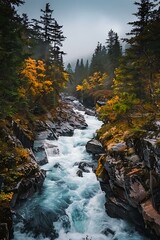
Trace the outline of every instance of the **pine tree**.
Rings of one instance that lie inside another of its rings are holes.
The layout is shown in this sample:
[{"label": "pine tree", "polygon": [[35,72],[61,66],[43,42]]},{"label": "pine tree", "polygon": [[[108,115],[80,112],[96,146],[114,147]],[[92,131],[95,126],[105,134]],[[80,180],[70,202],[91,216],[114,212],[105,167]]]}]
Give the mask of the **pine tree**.
[{"label": "pine tree", "polygon": [[104,46],[100,43],[98,42],[97,46],[92,57],[90,67],[90,75],[94,73],[95,72],[99,72],[99,71],[103,73],[106,72],[106,50],[105,46]]},{"label": "pine tree", "polygon": [[[139,91],[138,97],[142,99],[144,98],[153,101],[154,83],[154,72],[158,70],[157,67],[157,59],[159,59],[159,54],[155,53],[158,51],[159,52],[158,48],[154,46],[159,45],[159,36],[160,38],[159,32],[160,22],[156,20],[158,19],[159,11],[157,7],[157,1],[142,0],[134,4],[138,6],[138,11],[134,14],[137,18],[137,21],[132,22],[128,23],[133,26],[131,32],[127,34],[132,36],[131,38],[126,40],[130,45],[130,47],[128,51],[132,59],[132,64],[134,61],[135,69],[139,74],[138,80],[141,91]],[[152,26],[154,31],[152,33]]]},{"label": "pine tree", "polygon": [[39,40],[40,38],[41,42],[39,41],[41,49],[43,61],[44,59],[47,64],[49,63],[53,63],[58,65],[63,66],[63,56],[65,53],[61,50],[62,44],[62,42],[66,39],[63,35],[62,26],[58,24],[56,20],[52,16],[53,10],[50,9],[50,6],[48,2],[45,7],[45,10],[41,9],[42,15],[41,17],[40,15],[40,20],[33,19],[33,30],[38,40]]},{"label": "pine tree", "polygon": [[13,109],[17,107],[15,102],[18,97],[17,89],[18,83],[19,85],[18,79],[19,79],[18,75],[18,71],[24,58],[25,58],[25,53],[24,49],[27,43],[24,40],[24,35],[22,23],[22,19],[17,13],[14,6],[18,6],[24,2],[20,0],[9,1],[7,0],[1,1],[0,4],[0,13],[1,11],[0,18],[0,90],[0,107],[1,115],[9,114],[13,112]]},{"label": "pine tree", "polygon": [[106,41],[107,47],[106,45],[107,51],[107,70],[110,80],[112,80],[114,76],[114,72],[117,67],[118,67],[120,58],[122,57],[122,52],[120,43],[119,38],[117,33],[116,33],[111,29],[108,33],[108,39],[106,39]]}]

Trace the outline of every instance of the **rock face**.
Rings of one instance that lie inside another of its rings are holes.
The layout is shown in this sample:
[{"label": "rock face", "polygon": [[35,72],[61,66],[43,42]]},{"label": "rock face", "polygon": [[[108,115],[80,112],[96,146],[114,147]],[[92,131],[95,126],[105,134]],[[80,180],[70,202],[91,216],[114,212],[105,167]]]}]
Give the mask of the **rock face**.
[{"label": "rock face", "polygon": [[[33,147],[33,151],[35,155],[37,163],[40,165],[45,165],[48,161],[46,152],[48,147],[44,144],[44,140],[57,140],[59,136],[73,136],[75,128],[76,129],[85,129],[87,126],[84,116],[77,111],[78,110],[80,111],[85,110],[84,106],[77,101],[74,97],[64,97],[64,95],[62,99],[63,101],[63,110],[59,108],[56,109],[56,116],[53,120],[53,116],[49,113],[46,120],[44,121],[37,120],[35,123],[35,128],[36,136]],[[57,147],[55,147],[57,146],[53,147],[53,155],[58,153]],[[90,113],[88,109],[88,113],[91,114],[91,110],[90,109]]]},{"label": "rock face", "polygon": [[102,144],[98,141],[99,140],[94,139],[90,140],[88,143],[87,141],[86,147],[86,151],[93,154],[93,155],[97,154],[101,154],[105,152],[104,151]]},{"label": "rock face", "polygon": [[32,161],[32,162],[24,164],[19,170],[23,175],[24,172],[25,176],[25,177],[21,179],[21,180],[13,190],[12,190],[14,193],[10,206],[11,204],[11,208],[14,208],[17,203],[22,200],[26,200],[30,197],[33,196],[34,193],[39,191],[41,188],[45,179],[46,175],[46,174],[45,170],[41,170],[36,162]]},{"label": "rock face", "polygon": [[144,137],[139,137],[131,136],[125,139],[125,142],[116,143],[107,149],[103,155],[102,152],[103,147],[99,144],[100,148],[94,145],[96,140],[92,140],[87,143],[86,149],[95,154],[100,154],[96,171],[97,178],[99,179],[102,190],[106,193],[106,203],[105,205],[107,214],[112,217],[118,218],[122,218],[135,224],[136,228],[151,235],[151,239],[160,239],[160,145],[157,136],[159,136],[159,128],[157,127],[155,132],[149,133],[151,132],[146,133]]},{"label": "rock face", "polygon": [[[12,211],[18,202],[22,200],[26,200],[31,197],[36,192],[40,190],[45,179],[46,173],[44,170],[40,169],[39,165],[43,165],[48,162],[47,157],[49,155],[59,154],[59,150],[57,146],[47,141],[58,139],[59,136],[72,136],[75,129],[85,129],[87,126],[84,116],[76,110],[85,111],[85,109],[75,98],[63,97],[59,107],[54,112],[54,114],[48,113],[42,119],[42,116],[33,122],[31,119],[26,119],[15,117],[15,119],[8,119],[8,125],[4,128],[0,130],[1,134],[7,143],[9,143],[9,150],[12,147],[13,154],[8,154],[0,164],[0,189],[4,194],[4,200],[3,207],[0,203],[0,239],[7,240],[11,239],[13,234],[12,221]],[[78,170],[83,172],[87,171],[87,167],[85,164],[81,164]],[[12,187],[9,183],[6,187],[6,179],[12,180]],[[12,201],[7,200],[8,194],[11,194]],[[87,110],[88,114],[93,114],[92,111]],[[84,175],[79,172],[79,176]],[[13,180],[9,177],[13,175]],[[42,227],[40,223],[38,227]],[[49,231],[47,227],[45,231]],[[18,150],[18,156],[16,155]]]}]

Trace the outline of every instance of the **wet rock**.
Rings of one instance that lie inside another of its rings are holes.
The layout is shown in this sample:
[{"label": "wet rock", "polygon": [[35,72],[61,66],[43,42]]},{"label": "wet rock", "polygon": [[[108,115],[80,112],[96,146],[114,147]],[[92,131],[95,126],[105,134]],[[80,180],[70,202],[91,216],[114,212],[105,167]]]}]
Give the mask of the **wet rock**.
[{"label": "wet rock", "polygon": [[90,172],[87,168],[91,166],[92,165],[87,164],[89,163],[84,162],[80,162],[78,166],[78,168],[82,170],[84,172]]},{"label": "wet rock", "polygon": [[56,130],[59,135],[64,136],[73,136],[74,132],[74,127],[70,125],[70,124],[66,122],[62,122],[60,126],[58,126]]},{"label": "wet rock", "polygon": [[21,200],[25,200],[32,196],[33,196],[34,193],[40,190],[42,186],[46,176],[46,171],[44,170],[40,170],[38,166],[39,165],[29,163],[31,164],[27,164],[20,169],[19,169],[23,174],[23,171],[26,175],[26,177],[21,180],[13,190],[14,193],[13,198],[11,202],[11,207],[13,208],[16,204],[17,202]]},{"label": "wet rock", "polygon": [[122,187],[123,189],[124,187],[124,182],[125,182],[124,178],[124,174],[125,168],[123,166],[123,162],[118,159],[114,158],[109,155],[107,155],[106,158],[106,160],[104,164],[104,168],[105,168],[108,174],[111,181],[112,182],[118,186]]},{"label": "wet rock", "polygon": [[122,143],[118,143],[114,145],[113,144],[110,148],[109,146],[108,149],[111,155],[115,157],[116,157],[120,156],[121,158],[122,159],[123,159],[125,154],[125,150],[127,149],[127,146],[125,142],[120,142]]},{"label": "wet rock", "polygon": [[21,127],[20,124],[16,123],[18,122],[13,121],[12,127],[13,129],[13,131],[16,137],[21,143],[24,146],[22,147],[28,148],[32,148],[33,146],[33,136],[32,132],[27,129]]},{"label": "wet rock", "polygon": [[148,235],[151,234],[151,239],[160,239],[160,174],[160,148],[159,139],[157,139],[159,133],[152,131],[146,132],[143,138],[142,134],[130,137],[125,142],[108,144],[106,154],[102,155],[98,161],[98,166],[96,172],[102,189],[106,194],[106,205],[105,203],[106,210],[109,216],[117,218],[121,218],[134,223],[136,227],[144,233],[146,231]]},{"label": "wet rock", "polygon": [[100,106],[102,106],[106,105],[106,101],[108,100],[102,101],[98,100],[96,103]]},{"label": "wet rock", "polygon": [[85,121],[84,116],[78,113],[76,113],[76,116],[71,116],[69,120],[69,124],[75,129],[86,129],[88,125],[87,125]]},{"label": "wet rock", "polygon": [[24,179],[22,180],[20,186],[19,184],[18,195],[18,200],[23,199],[23,200],[28,198],[30,197],[42,187],[45,177],[45,173],[44,171],[40,171],[36,173],[31,177],[27,179]]},{"label": "wet rock", "polygon": [[160,186],[158,186],[154,188],[152,192],[152,202],[153,206],[158,213],[160,213]]},{"label": "wet rock", "polygon": [[126,202],[122,202],[122,200],[118,200],[118,199],[114,197],[109,197],[111,198],[108,198],[106,203],[105,204],[107,214],[111,217],[116,218],[121,218],[133,223],[137,226],[140,226],[144,228],[144,222],[142,216],[139,212],[138,209],[132,207],[128,204]]},{"label": "wet rock", "polygon": [[44,142],[44,148],[47,149],[52,149],[53,150],[53,154],[55,154],[55,155],[59,154],[59,151],[58,146],[51,143]]},{"label": "wet rock", "polygon": [[55,140],[55,139],[52,132],[50,130],[46,130],[46,131],[39,132],[36,134],[36,138],[35,141],[39,141],[37,140],[41,141],[46,139],[51,140]]},{"label": "wet rock", "polygon": [[41,166],[47,163],[48,163],[48,161],[47,154],[46,154],[44,142],[40,140],[36,140],[34,143],[33,151],[36,159],[36,162]]},{"label": "wet rock", "polygon": [[78,170],[76,174],[77,174],[78,177],[83,177],[83,172],[80,168],[80,170]]},{"label": "wet rock", "polygon": [[85,114],[86,114],[90,116],[95,116],[96,114],[94,110],[86,108],[85,110]]},{"label": "wet rock", "polygon": [[100,154],[104,153],[104,150],[102,145],[98,140],[94,139],[93,139],[89,141],[88,141],[86,145],[86,151],[93,154]]},{"label": "wet rock", "polygon": [[125,182],[125,189],[128,201],[129,202],[131,206],[136,207],[138,207],[140,203],[148,197],[148,193],[145,189],[142,184],[138,179],[138,178],[133,175],[132,177],[131,175],[131,177],[127,179],[126,177]]},{"label": "wet rock", "polygon": [[115,235],[115,231],[111,230],[113,229],[107,228],[102,232],[102,233],[106,235],[107,236],[111,235],[109,236],[112,237]]},{"label": "wet rock", "polygon": [[61,169],[63,167],[58,163],[57,163],[52,167]]},{"label": "wet rock", "polygon": [[85,111],[85,109],[84,105],[80,103],[80,102],[75,99],[73,102],[75,108],[80,111]]},{"label": "wet rock", "polygon": [[47,209],[47,206],[42,206],[44,207],[38,206],[33,210],[35,211],[31,211],[31,209],[25,217],[24,222],[24,227],[23,231],[26,232],[32,232],[35,238],[39,237],[41,235],[44,237],[46,237],[52,240],[58,237],[58,235],[55,230],[54,227],[53,222],[56,222],[58,219],[58,214],[51,210],[52,209]]},{"label": "wet rock", "polygon": [[153,208],[152,201],[151,199],[147,200],[146,202],[141,204],[143,219],[144,217],[145,226],[150,229],[153,233],[160,237],[160,214]]}]

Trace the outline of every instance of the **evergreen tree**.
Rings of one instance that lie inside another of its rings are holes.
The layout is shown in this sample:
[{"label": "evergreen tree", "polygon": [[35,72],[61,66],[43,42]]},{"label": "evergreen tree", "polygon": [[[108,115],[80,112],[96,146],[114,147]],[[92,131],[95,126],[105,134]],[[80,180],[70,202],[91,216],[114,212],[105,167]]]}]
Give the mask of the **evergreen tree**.
[{"label": "evergreen tree", "polygon": [[[156,80],[155,76],[159,71],[159,50],[157,47],[160,41],[159,29],[160,25],[160,21],[156,20],[159,18],[159,11],[156,3],[157,1],[142,0],[134,4],[138,6],[138,11],[134,14],[137,18],[137,21],[132,22],[128,23],[133,25],[131,32],[126,35],[131,35],[131,38],[126,40],[131,46],[126,50],[126,54],[123,58],[121,62],[120,67],[117,69],[115,81],[113,86],[117,94],[124,92],[131,93],[141,100],[149,101],[154,102],[155,89],[155,84]],[[152,28],[153,26],[154,35],[152,35]]]},{"label": "evergreen tree", "polygon": [[65,53],[61,50],[62,44],[62,42],[66,39],[63,35],[62,28],[64,26],[59,25],[56,20],[52,16],[53,10],[50,9],[50,6],[48,2],[45,7],[45,10],[41,9],[42,15],[41,17],[40,15],[40,20],[33,19],[33,30],[37,39],[40,44],[42,56],[42,60],[43,58],[47,64],[52,63],[57,64],[61,66],[63,66],[63,56]]},{"label": "evergreen tree", "polygon": [[[138,11],[134,14],[137,18],[137,21],[132,22],[128,23],[133,26],[131,32],[127,34],[132,36],[131,38],[126,40],[130,45],[130,47],[128,50],[128,54],[130,55],[131,61],[135,66],[135,71],[139,72],[138,82],[140,90],[137,93],[139,98],[142,99],[144,98],[153,101],[154,81],[154,72],[158,70],[157,67],[157,59],[159,59],[159,54],[155,53],[158,51],[159,52],[158,48],[154,46],[159,45],[159,37],[160,37],[158,28],[160,27],[160,22],[156,20],[158,19],[159,12],[157,8],[157,1],[142,0],[134,4],[138,6]],[[152,26],[154,26],[154,31],[155,37],[152,31]]]},{"label": "evergreen tree", "polygon": [[108,34],[108,39],[106,40],[107,46],[106,45],[107,51],[107,71],[110,79],[112,80],[114,76],[114,72],[117,67],[118,67],[119,63],[119,59],[121,58],[122,54],[121,46],[119,40],[118,34],[116,33],[111,29]]},{"label": "evergreen tree", "polygon": [[2,1],[2,0],[0,2],[0,13],[1,11],[0,18],[0,74],[0,103],[1,115],[10,114],[16,106],[15,102],[18,98],[17,87],[19,83],[18,80],[18,71],[25,56],[24,47],[26,46],[26,42],[24,40],[24,34],[22,24],[22,18],[16,13],[15,7],[23,3],[23,1],[19,0],[10,1],[6,0]]},{"label": "evergreen tree", "polygon": [[77,59],[74,73],[75,85],[76,86],[77,85],[80,74],[80,63],[79,59]]},{"label": "evergreen tree", "polygon": [[94,73],[95,72],[99,72],[99,71],[103,73],[106,72],[106,50],[105,46],[102,46],[102,44],[98,42],[97,46],[92,57],[90,67],[90,75]]},{"label": "evergreen tree", "polygon": [[85,78],[88,78],[89,74],[89,61],[87,60],[85,65],[84,68],[84,72]]}]

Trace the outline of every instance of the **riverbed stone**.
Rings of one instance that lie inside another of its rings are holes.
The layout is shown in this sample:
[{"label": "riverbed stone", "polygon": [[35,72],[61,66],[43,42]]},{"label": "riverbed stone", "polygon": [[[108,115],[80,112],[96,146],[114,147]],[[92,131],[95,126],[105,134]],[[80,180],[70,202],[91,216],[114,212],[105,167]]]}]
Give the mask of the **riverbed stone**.
[{"label": "riverbed stone", "polygon": [[97,141],[99,140],[93,139],[89,141],[88,141],[86,145],[86,151],[93,154],[100,154],[104,153],[104,150],[102,145],[101,142]]}]

